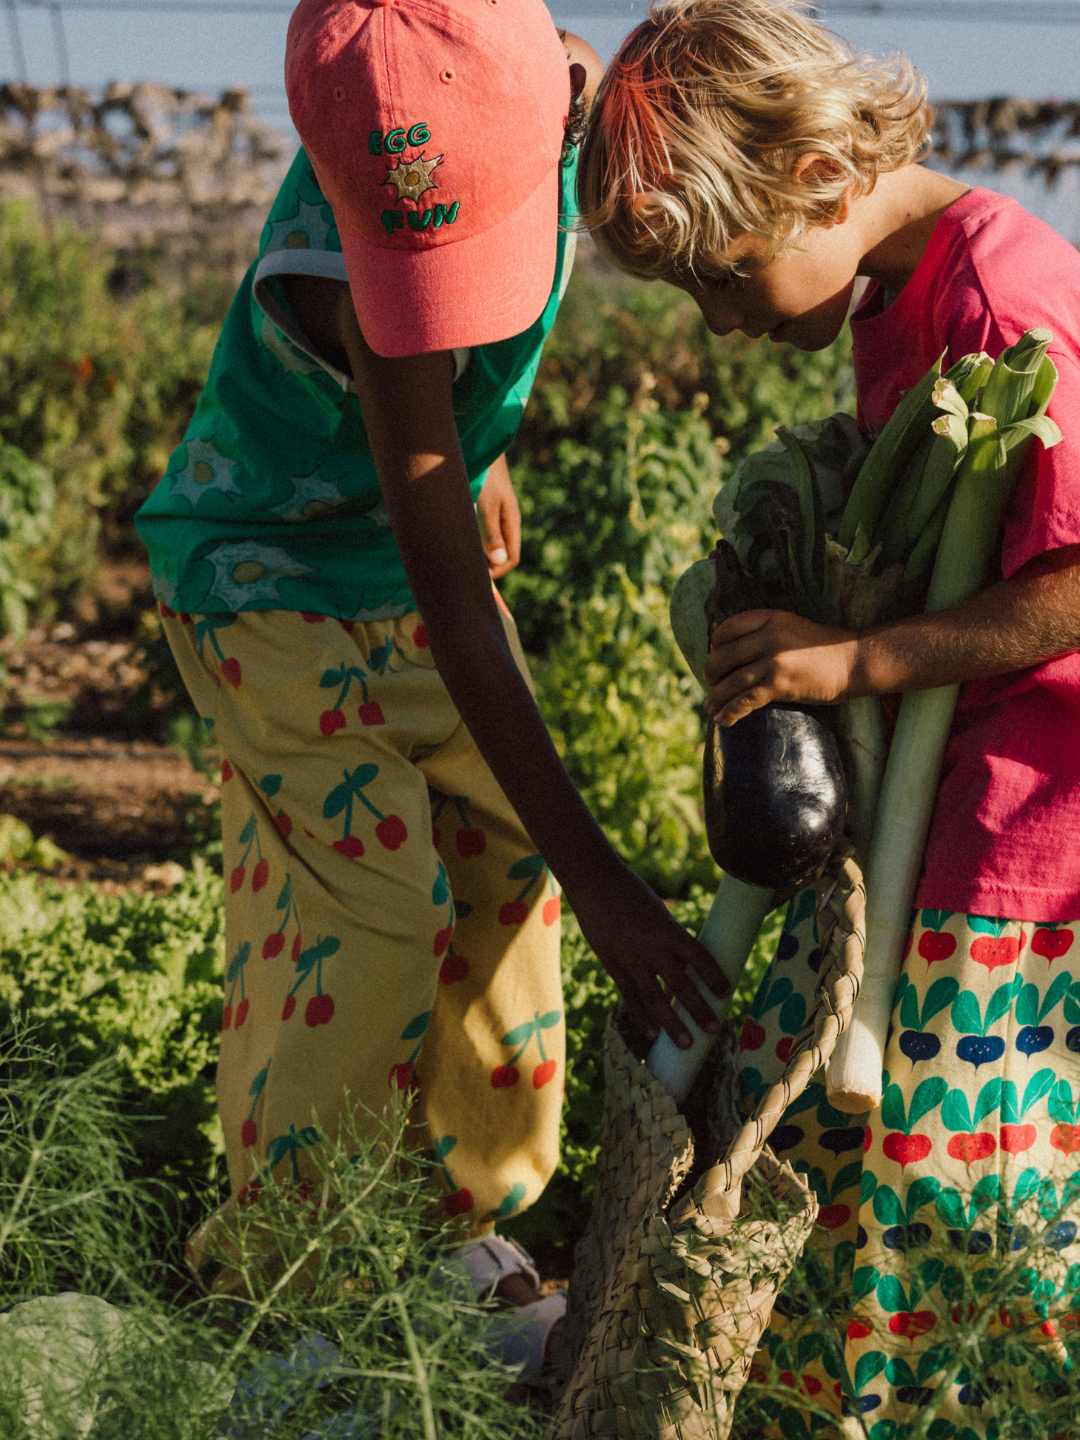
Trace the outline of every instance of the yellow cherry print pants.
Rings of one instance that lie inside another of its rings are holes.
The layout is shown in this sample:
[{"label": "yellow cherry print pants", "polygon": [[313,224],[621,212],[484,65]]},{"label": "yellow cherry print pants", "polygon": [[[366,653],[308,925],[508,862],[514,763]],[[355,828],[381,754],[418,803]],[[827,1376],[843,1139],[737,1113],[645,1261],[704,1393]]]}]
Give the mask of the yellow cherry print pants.
[{"label": "yellow cherry print pants", "polygon": [[[559,960],[559,891],[476,747],[436,671],[419,614],[363,624],[285,610],[180,616],[162,606],[164,625],[184,681],[221,754],[227,962],[217,1089],[233,1197],[244,1199],[266,1174],[302,1179],[307,1151],[337,1125],[345,1099],[381,1113],[394,1085],[417,1092],[410,1121],[442,1182],[444,1208],[478,1233],[535,1201],[556,1166],[564,1073],[564,1033]],[[508,640],[522,673],[528,673],[511,617],[501,606]]]}]

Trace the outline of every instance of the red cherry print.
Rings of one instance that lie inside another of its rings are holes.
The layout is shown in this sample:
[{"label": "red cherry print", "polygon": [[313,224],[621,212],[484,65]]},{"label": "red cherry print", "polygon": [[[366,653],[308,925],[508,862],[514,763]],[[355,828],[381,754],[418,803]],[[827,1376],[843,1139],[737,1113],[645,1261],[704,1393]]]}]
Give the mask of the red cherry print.
[{"label": "red cherry print", "polygon": [[247,1017],[250,1003],[248,999],[244,998],[240,1002],[237,1008],[235,1017],[234,1028],[237,1030],[242,1027]]},{"label": "red cherry print", "polygon": [[414,629],[412,637],[413,642],[416,647],[422,649],[429,648],[430,644],[425,626],[421,624]]},{"label": "red cherry print", "polygon": [[346,726],[346,719],[344,713],[339,709],[322,711],[319,721],[320,729],[325,736],[330,736],[337,730]]},{"label": "red cherry print", "polygon": [[548,1059],[535,1067],[532,1078],[533,1090],[538,1090],[548,1083],[554,1076],[558,1065],[554,1059]]},{"label": "red cherry print", "polygon": [[1051,1131],[1050,1138],[1051,1145],[1065,1154],[1069,1154],[1080,1150],[1080,1126],[1060,1123]]},{"label": "red cherry print", "polygon": [[165,602],[159,600],[159,612],[163,618],[176,618],[176,612],[171,609]]},{"label": "red cherry print", "polygon": [[295,996],[290,994],[286,998],[283,1008],[282,1015],[282,1020],[287,1021],[295,1011],[296,1005],[296,1001]]},{"label": "red cherry print", "polygon": [[864,1154],[869,1152],[872,1142],[872,1129],[868,1124],[866,1127],[863,1146]]},{"label": "red cherry print", "polygon": [[267,883],[269,875],[269,863],[265,858],[259,860],[254,869],[252,881],[252,890],[256,893],[262,889]]},{"label": "red cherry print", "polygon": [[284,811],[280,811],[275,818],[275,824],[284,838],[288,839],[291,834],[293,827],[293,823],[290,817]]},{"label": "red cherry print", "polygon": [[470,827],[457,830],[455,839],[457,851],[462,858],[471,858],[483,854],[487,847],[487,835],[480,827]]},{"label": "red cherry print", "polygon": [[295,936],[291,952],[291,959],[293,964],[298,964],[302,948],[302,936],[300,931]]},{"label": "red cherry print", "polygon": [[1066,954],[1072,946],[1074,937],[1072,931],[1068,929],[1051,930],[1043,928],[1035,929],[1031,944],[1031,948],[1034,953],[1047,959],[1050,965],[1056,959]]},{"label": "red cherry print", "polygon": [[243,1148],[251,1148],[257,1143],[257,1126],[255,1121],[251,1119],[245,1119],[242,1124],[241,1137]]},{"label": "red cherry print", "polygon": [[909,931],[905,939],[902,955],[902,958],[906,960],[907,957],[910,952],[914,937],[913,931]]},{"label": "red cherry print", "polygon": [[231,873],[230,880],[230,889],[233,894],[237,893],[243,885],[246,871],[245,866],[241,865],[234,868]]},{"label": "red cherry print", "polygon": [[444,1210],[448,1217],[454,1217],[465,1213],[472,1209],[475,1203],[471,1191],[463,1187],[442,1198]]},{"label": "red cherry print", "polygon": [[395,1086],[404,1093],[418,1089],[419,1083],[414,1074],[415,1067],[413,1063],[400,1063],[392,1067],[389,1073],[388,1082],[391,1089]]},{"label": "red cherry print", "polygon": [[938,1317],[933,1311],[926,1310],[915,1312],[899,1312],[891,1316],[888,1323],[890,1333],[903,1336],[914,1344],[914,1340],[928,1333],[936,1327]]},{"label": "red cherry print", "polygon": [[1036,1127],[1032,1124],[1021,1125],[1007,1124],[1000,1127],[1000,1143],[1001,1149],[1010,1154],[1022,1153],[1032,1147],[1036,1138]]},{"label": "red cherry print", "polygon": [[364,846],[362,840],[356,836],[349,836],[334,842],[332,848],[349,858],[358,858],[364,854]]},{"label": "red cherry print", "polygon": [[777,1056],[785,1065],[789,1059],[794,1037],[788,1036],[782,1038],[777,1044],[775,1048],[775,1052]]},{"label": "red cherry print", "polygon": [[849,1341],[856,1341],[872,1334],[872,1327],[864,1322],[859,1320],[854,1319],[848,1322],[847,1333],[847,1337]]},{"label": "red cherry print", "polygon": [[273,958],[280,954],[284,947],[284,934],[280,932],[275,932],[268,936],[264,943],[262,950],[262,957],[265,959]]},{"label": "red cherry print", "polygon": [[469,963],[466,957],[455,954],[448,954],[442,963],[439,974],[440,983],[449,984],[466,979],[469,973]]},{"label": "red cherry print", "polygon": [[822,1389],[822,1382],[814,1376],[805,1373],[801,1378],[802,1382],[802,1387],[806,1394],[812,1397],[817,1395]]},{"label": "red cherry print", "polygon": [[232,1007],[229,1005],[225,1005],[222,1020],[222,1032],[226,1031],[231,1027],[232,1019]]},{"label": "red cherry print", "polygon": [[222,664],[222,673],[225,679],[231,684],[234,689],[239,689],[241,682],[241,668],[239,660],[235,657],[230,657]]},{"label": "red cherry print", "polygon": [[756,1051],[764,1045],[766,1037],[766,1030],[749,1016],[744,1023],[740,1038],[740,1050]]},{"label": "red cherry print", "polygon": [[968,1168],[973,1163],[986,1158],[997,1150],[997,1141],[993,1135],[987,1132],[978,1133],[961,1133],[951,1136],[946,1147],[949,1157],[963,1161]]},{"label": "red cherry print", "polygon": [[351,635],[354,629],[354,622],[350,620],[337,619],[337,622],[344,632]]},{"label": "red cherry print", "polygon": [[820,1207],[818,1214],[818,1224],[828,1231],[839,1229],[851,1219],[851,1209],[848,1205],[839,1203]]},{"label": "red cherry print", "polygon": [[928,966],[936,962],[948,959],[955,951],[957,942],[955,936],[946,932],[925,931],[920,938],[918,948],[919,954],[928,962]]},{"label": "red cherry print", "polygon": [[332,996],[325,994],[311,996],[307,1003],[305,1011],[305,1021],[308,1027],[312,1028],[329,1023],[334,1013],[334,1002]]},{"label": "red cherry print", "polygon": [[503,1065],[495,1068],[492,1073],[490,1085],[495,1089],[510,1088],[517,1084],[521,1074],[514,1065]]},{"label": "red cherry print", "polygon": [[795,1388],[795,1377],[792,1371],[786,1370],[780,1373],[779,1377],[780,1383],[789,1388]]},{"label": "red cherry print", "polygon": [[385,718],[379,702],[371,701],[360,704],[358,708],[358,716],[363,726],[377,726],[386,724]]},{"label": "red cherry print", "polygon": [[505,902],[500,908],[499,915],[500,924],[505,926],[520,925],[528,918],[528,905],[523,901]]},{"label": "red cherry print", "polygon": [[376,835],[383,847],[392,851],[396,850],[408,839],[408,832],[404,821],[399,816],[392,814],[387,816],[376,825]]},{"label": "red cherry print", "polygon": [[542,911],[543,922],[547,926],[552,926],[559,920],[561,913],[561,896],[557,895],[549,898],[544,904]]},{"label": "red cherry print", "polygon": [[1021,946],[1019,939],[1008,937],[998,937],[982,935],[975,939],[970,945],[970,956],[977,963],[984,966],[991,972],[996,968],[1014,964],[1019,956]]},{"label": "red cherry print", "polygon": [[886,1157],[900,1164],[902,1170],[910,1163],[917,1162],[931,1152],[932,1143],[929,1137],[921,1134],[907,1135],[897,1132],[892,1132],[883,1139],[882,1150]]},{"label": "red cherry print", "polygon": [[307,624],[319,624],[324,623],[326,618],[324,615],[311,612],[301,612],[302,618]]},{"label": "red cherry print", "polygon": [[441,843],[441,832],[438,827],[433,826],[432,831],[432,842],[434,847],[438,849]]},{"label": "red cherry print", "polygon": [[433,945],[433,954],[437,957],[443,954],[446,950],[449,944],[453,934],[453,927],[452,926],[438,932],[435,937]]},{"label": "red cherry print", "polygon": [[233,769],[227,758],[223,758],[221,768],[222,782],[224,783],[231,779],[233,774]]}]

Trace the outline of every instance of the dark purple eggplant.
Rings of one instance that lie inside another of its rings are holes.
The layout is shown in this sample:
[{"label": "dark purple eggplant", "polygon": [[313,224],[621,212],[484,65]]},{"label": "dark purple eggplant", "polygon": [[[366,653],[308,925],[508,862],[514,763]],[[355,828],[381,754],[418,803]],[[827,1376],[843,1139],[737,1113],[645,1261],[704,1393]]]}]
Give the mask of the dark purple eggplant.
[{"label": "dark purple eggplant", "polygon": [[813,708],[773,702],[725,728],[709,722],[704,759],[704,796],[706,832],[711,853],[722,870],[747,883],[787,893],[812,880],[823,866],[843,830],[848,796],[837,739]]},{"label": "dark purple eggplant", "polygon": [[[711,720],[707,734],[704,761],[704,803],[707,838],[712,855],[722,870],[747,883],[788,893],[816,877],[842,833],[846,816],[847,788],[837,740],[818,708],[773,702],[724,729]],[[717,583],[704,605],[711,629],[733,614],[770,605],[760,585],[745,573],[732,546],[721,540],[715,551]]]}]

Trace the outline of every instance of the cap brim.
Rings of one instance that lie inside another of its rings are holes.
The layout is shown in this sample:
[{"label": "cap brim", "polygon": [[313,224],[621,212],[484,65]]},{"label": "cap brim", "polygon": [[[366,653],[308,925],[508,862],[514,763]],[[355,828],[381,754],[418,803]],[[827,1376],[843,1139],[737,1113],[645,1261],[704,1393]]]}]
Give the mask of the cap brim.
[{"label": "cap brim", "polygon": [[368,344],[379,356],[399,357],[490,343],[518,334],[538,319],[550,295],[556,263],[560,193],[560,165],[556,165],[526,201],[504,221],[479,235],[414,249],[375,245],[339,223],[339,233],[358,322]]}]

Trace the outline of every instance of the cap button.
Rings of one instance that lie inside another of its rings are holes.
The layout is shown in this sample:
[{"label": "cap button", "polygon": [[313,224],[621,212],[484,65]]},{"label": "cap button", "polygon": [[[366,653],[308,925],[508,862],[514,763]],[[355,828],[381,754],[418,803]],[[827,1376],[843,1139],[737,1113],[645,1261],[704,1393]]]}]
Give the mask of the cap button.
[{"label": "cap button", "polygon": [[371,4],[378,6],[384,6],[396,3],[396,0],[371,0]]}]

